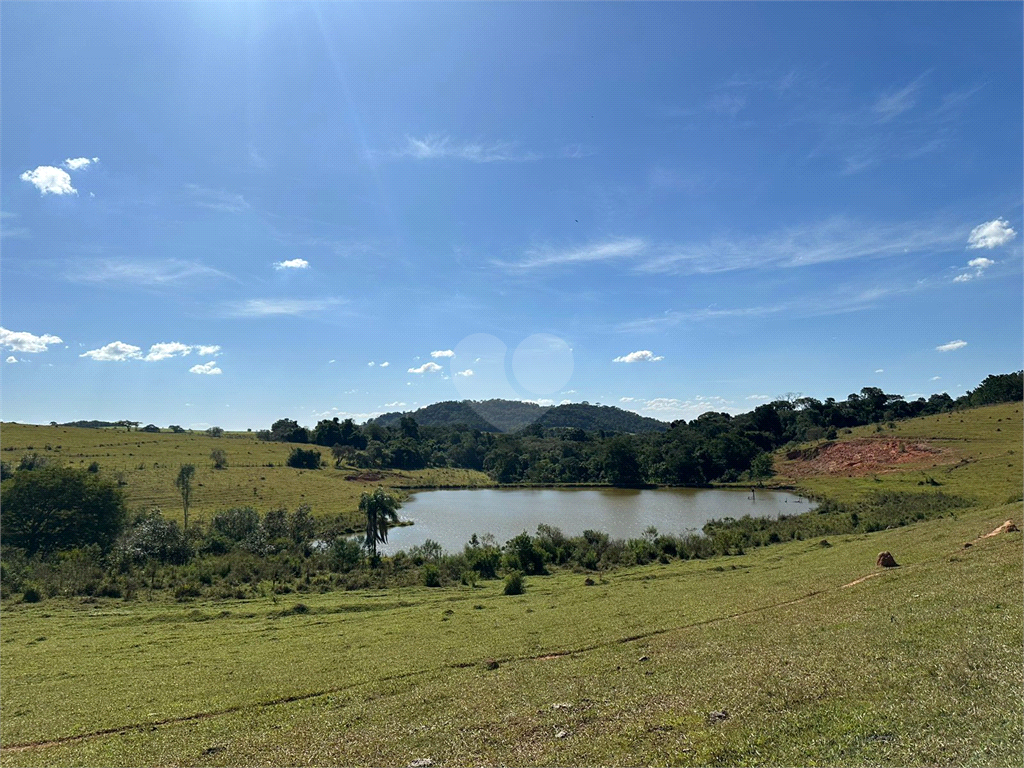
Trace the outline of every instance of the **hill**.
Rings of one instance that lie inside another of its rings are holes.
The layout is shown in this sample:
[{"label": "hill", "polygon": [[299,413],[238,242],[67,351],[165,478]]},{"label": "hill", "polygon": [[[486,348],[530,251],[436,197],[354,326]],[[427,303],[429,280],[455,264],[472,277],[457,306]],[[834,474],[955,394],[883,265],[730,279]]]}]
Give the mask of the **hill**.
[{"label": "hill", "polygon": [[370,421],[381,426],[397,426],[403,416],[411,416],[422,426],[449,426],[462,425],[488,432],[515,432],[536,423],[546,428],[578,428],[588,432],[598,431],[632,433],[663,432],[670,426],[666,423],[615,407],[577,403],[554,406],[542,406],[532,403],[499,399],[482,401],[446,401],[426,406],[412,412],[395,412],[384,414]]}]

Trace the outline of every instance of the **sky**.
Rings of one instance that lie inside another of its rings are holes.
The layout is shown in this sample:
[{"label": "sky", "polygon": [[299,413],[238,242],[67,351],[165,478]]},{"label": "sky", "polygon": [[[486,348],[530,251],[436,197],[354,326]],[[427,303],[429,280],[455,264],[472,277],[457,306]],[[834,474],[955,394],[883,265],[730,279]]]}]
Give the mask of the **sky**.
[{"label": "sky", "polygon": [[287,417],[311,427],[321,418],[356,418],[464,398],[603,403],[665,420],[692,419],[706,410],[740,413],[785,394],[842,399],[868,385],[911,398],[943,391],[957,397],[989,375],[1022,369],[1023,152],[1022,3],[239,3],[4,3],[0,18],[0,418],[27,423],[95,419],[255,430]]}]

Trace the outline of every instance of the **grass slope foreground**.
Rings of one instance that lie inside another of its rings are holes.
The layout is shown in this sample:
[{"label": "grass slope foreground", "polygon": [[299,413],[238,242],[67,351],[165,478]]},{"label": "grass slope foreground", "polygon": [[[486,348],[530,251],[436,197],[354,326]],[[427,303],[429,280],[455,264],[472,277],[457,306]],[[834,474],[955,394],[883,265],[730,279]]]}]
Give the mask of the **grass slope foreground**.
[{"label": "grass slope foreground", "polygon": [[[413,588],[188,603],[60,600],[5,606],[0,631],[0,765],[1018,765],[1024,756],[1024,598],[1021,533],[1000,528],[1007,519],[1021,527],[1021,405],[1008,404],[901,423],[884,433],[858,429],[834,443],[803,446],[776,458],[783,481],[840,503],[856,503],[880,493],[945,493],[970,500],[949,514],[886,530],[789,541],[730,556],[659,564],[590,575],[568,571],[526,579],[525,594],[505,596],[500,580],[447,589]],[[881,551],[892,552],[900,567],[875,566]],[[879,461],[910,452],[908,460]]]}]

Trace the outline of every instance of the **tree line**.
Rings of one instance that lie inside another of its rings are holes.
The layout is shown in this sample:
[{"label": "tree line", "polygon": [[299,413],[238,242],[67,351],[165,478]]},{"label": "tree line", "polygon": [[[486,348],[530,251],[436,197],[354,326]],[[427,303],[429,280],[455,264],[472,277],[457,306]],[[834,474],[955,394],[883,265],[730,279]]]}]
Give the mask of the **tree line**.
[{"label": "tree line", "polygon": [[[407,414],[391,427],[371,422],[360,427],[350,419],[321,420],[310,430],[287,418],[256,434],[263,440],[311,444],[329,448],[338,467],[345,463],[365,468],[420,469],[428,467],[452,467],[484,471],[499,483],[608,483],[627,486],[657,483],[690,485],[760,479],[772,473],[770,453],[786,444],[836,438],[839,431],[862,425],[893,423],[898,420],[989,404],[1023,400],[1022,371],[989,376],[977,387],[956,400],[945,393],[910,401],[876,387],[865,387],[841,401],[795,396],[778,399],[736,416],[721,412],[707,412],[691,421],[675,420],[664,433],[626,434],[572,427],[545,427],[540,421],[508,434],[488,432],[463,424],[424,426]],[[294,449],[288,464],[310,468],[320,466],[320,454],[313,449]]]}]

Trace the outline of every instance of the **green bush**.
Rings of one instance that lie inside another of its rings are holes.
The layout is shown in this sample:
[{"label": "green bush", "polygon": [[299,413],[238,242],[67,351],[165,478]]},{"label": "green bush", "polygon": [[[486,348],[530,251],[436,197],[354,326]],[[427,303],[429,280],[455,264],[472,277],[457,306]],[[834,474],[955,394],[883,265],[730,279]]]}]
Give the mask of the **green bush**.
[{"label": "green bush", "polygon": [[505,580],[503,593],[506,595],[519,595],[524,593],[525,589],[523,574],[518,571],[514,571],[507,576]]},{"label": "green bush", "polygon": [[41,590],[35,585],[27,585],[23,591],[22,602],[27,603],[37,603],[43,601],[43,595]]},{"label": "green bush", "polygon": [[321,454],[318,450],[294,448],[286,461],[288,467],[316,470],[320,468],[321,464]]},{"label": "green bush", "polygon": [[422,583],[427,587],[441,587],[441,581],[440,572],[437,566],[431,563],[429,563],[423,566],[421,573]]}]

